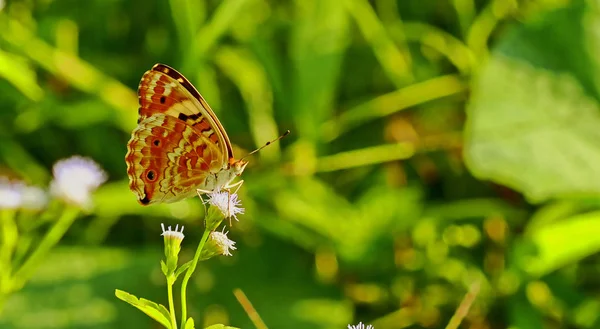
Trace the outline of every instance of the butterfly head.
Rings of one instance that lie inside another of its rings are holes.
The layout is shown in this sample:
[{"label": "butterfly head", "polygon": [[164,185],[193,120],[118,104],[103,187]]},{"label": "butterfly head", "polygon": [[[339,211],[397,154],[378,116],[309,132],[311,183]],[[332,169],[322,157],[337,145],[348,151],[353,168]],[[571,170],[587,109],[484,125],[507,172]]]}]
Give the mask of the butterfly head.
[{"label": "butterfly head", "polygon": [[241,175],[243,172],[248,163],[248,161],[243,159],[239,159],[241,160],[236,160],[232,161],[231,166],[231,168],[235,176],[241,176]]}]

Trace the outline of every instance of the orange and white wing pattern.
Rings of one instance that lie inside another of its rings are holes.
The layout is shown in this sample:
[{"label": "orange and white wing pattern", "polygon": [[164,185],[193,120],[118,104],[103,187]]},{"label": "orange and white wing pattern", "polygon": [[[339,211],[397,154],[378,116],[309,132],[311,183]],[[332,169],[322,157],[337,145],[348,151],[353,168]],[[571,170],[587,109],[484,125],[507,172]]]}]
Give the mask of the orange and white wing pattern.
[{"label": "orange and white wing pattern", "polygon": [[138,197],[138,201],[144,205],[156,202],[174,202],[194,195],[197,187],[205,183],[208,176],[227,168],[233,158],[231,144],[222,126],[206,102],[188,80],[175,70],[163,64],[157,64],[143,75],[138,91],[140,104],[138,125],[134,130],[128,145],[128,152],[126,156],[127,170],[130,181],[130,188]]}]

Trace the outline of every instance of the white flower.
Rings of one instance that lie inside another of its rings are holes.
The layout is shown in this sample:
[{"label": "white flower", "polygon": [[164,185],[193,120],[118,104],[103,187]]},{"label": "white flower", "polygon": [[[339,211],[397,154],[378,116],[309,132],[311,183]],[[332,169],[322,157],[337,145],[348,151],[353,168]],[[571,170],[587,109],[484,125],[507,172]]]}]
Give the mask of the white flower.
[{"label": "white flower", "polygon": [[50,189],[53,195],[67,202],[75,204],[82,207],[88,207],[91,203],[91,193],[98,188],[101,184],[105,182],[107,178],[106,174],[93,160],[74,155],[73,157],[59,161],[54,165],[53,170],[54,178],[50,185]]},{"label": "white flower", "polygon": [[228,232],[224,232],[223,228],[223,232],[219,232],[215,231],[210,234],[210,238],[214,244],[219,254],[227,256],[232,256],[230,249],[236,251],[235,242],[231,240],[227,237]]},{"label": "white flower", "polygon": [[237,194],[231,194],[225,190],[221,192],[215,192],[208,194],[208,199],[206,202],[214,206],[218,207],[225,217],[226,218],[230,217],[234,217],[237,222],[238,220],[236,214],[244,214],[244,209],[241,205],[241,200],[239,200]]},{"label": "white flower", "polygon": [[47,205],[48,201],[48,197],[46,192],[40,188],[32,186],[22,186],[21,190],[22,196],[22,208],[32,210],[41,210]]},{"label": "white flower", "polygon": [[46,205],[48,200],[45,192],[41,188],[26,185],[19,181],[10,181],[5,177],[0,177],[0,209],[15,209],[20,208],[32,210],[42,210]]},{"label": "white flower", "polygon": [[0,209],[16,209],[22,206],[23,201],[22,188],[23,184],[19,182],[13,182],[9,181],[7,177],[0,177]]},{"label": "white flower", "polygon": [[360,323],[356,325],[348,325],[348,329],[373,329],[375,328],[371,325],[368,325],[366,328],[365,326],[362,322],[358,322]]},{"label": "white flower", "polygon": [[182,224],[181,230],[180,232],[177,224],[174,232],[169,225],[166,231],[163,223],[161,223],[162,232],[161,236],[163,236],[166,238],[170,238],[174,239],[183,240],[184,238],[183,229],[184,231],[184,227]]}]

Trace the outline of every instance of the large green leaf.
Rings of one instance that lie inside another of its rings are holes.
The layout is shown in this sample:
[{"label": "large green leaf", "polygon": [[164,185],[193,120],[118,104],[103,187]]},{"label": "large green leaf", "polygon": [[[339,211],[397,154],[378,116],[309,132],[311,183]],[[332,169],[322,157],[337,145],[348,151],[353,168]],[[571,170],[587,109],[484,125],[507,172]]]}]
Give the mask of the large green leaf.
[{"label": "large green leaf", "polygon": [[521,191],[533,201],[539,201],[561,195],[590,192],[600,192],[600,167],[593,165],[600,162],[600,128],[600,114],[597,102],[586,95],[579,83],[570,76],[533,68],[523,62],[496,55],[482,72],[472,99],[469,111],[468,134],[466,144],[466,158],[472,171],[478,176],[496,181]]},{"label": "large green leaf", "polygon": [[116,297],[124,301],[137,308],[161,324],[166,328],[171,328],[169,320],[170,316],[169,311],[162,305],[153,302],[143,298],[138,298],[135,296],[124,291],[116,289],[115,292]]},{"label": "large green leaf", "polygon": [[[584,22],[584,10],[580,4],[551,13],[544,18],[520,27],[508,35],[481,70],[473,86],[473,93],[468,110],[467,132],[465,148],[465,157],[470,168],[477,176],[495,181],[523,192],[531,201],[536,202],[555,197],[575,194],[600,192],[600,168],[595,165],[600,159],[600,114],[594,85],[588,73],[594,71],[594,64],[587,55],[584,41],[589,39],[581,26]],[[587,14],[586,21],[597,20],[597,16]],[[579,63],[570,63],[577,58]]]}]

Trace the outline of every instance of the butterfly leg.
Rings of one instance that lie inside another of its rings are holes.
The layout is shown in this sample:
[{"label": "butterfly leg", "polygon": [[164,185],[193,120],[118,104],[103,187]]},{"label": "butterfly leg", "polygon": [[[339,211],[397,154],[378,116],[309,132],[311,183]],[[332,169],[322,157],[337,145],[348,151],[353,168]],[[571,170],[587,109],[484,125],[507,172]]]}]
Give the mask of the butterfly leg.
[{"label": "butterfly leg", "polygon": [[233,194],[236,194],[244,182],[244,180],[241,180],[231,185],[226,186],[226,188],[228,191],[233,188],[235,188],[235,192],[234,190]]},{"label": "butterfly leg", "polygon": [[214,191],[209,190],[197,189],[197,193],[202,194],[209,194],[213,192]]}]

